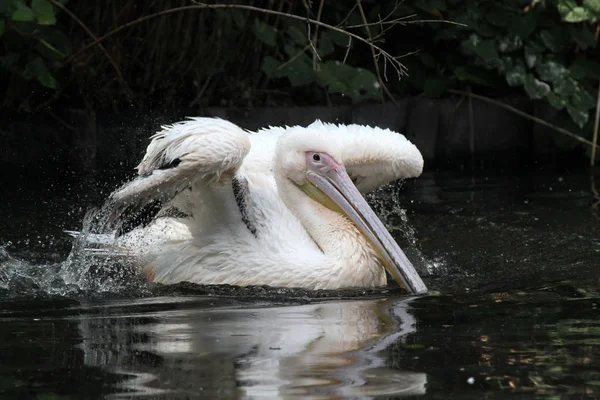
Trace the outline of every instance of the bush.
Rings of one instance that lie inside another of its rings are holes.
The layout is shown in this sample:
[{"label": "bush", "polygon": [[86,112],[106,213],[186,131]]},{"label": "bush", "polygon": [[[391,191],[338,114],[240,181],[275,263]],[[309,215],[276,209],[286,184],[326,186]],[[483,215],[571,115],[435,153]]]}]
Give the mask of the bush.
[{"label": "bush", "polygon": [[[276,104],[317,104],[382,100],[386,88],[395,96],[421,94],[436,97],[446,94],[449,89],[470,89],[492,97],[511,95],[524,96],[547,103],[561,111],[562,126],[586,136],[591,136],[600,68],[598,37],[600,30],[600,0],[406,0],[402,2],[364,0],[360,3],[337,1],[312,1],[312,9],[299,0],[281,5],[273,15],[242,9],[188,9],[133,24],[86,51],[79,50],[110,29],[152,14],[190,5],[188,0],[149,2],[138,0],[107,0],[100,6],[91,6],[81,1],[68,3],[72,16],[62,11],[65,0],[6,0],[0,3],[0,68],[9,72],[10,78],[2,83],[4,109],[30,111],[54,104],[87,104],[95,109],[112,108],[119,111],[124,105],[139,108],[183,108],[201,106],[250,106]],[[393,59],[338,31],[305,23],[304,16],[344,29],[394,54],[407,55],[400,60],[408,67],[409,77],[399,79],[392,73]],[[407,16],[432,22],[406,25]],[[259,7],[280,6],[265,0],[254,3]],[[281,13],[295,14],[303,20],[285,18]]]}]

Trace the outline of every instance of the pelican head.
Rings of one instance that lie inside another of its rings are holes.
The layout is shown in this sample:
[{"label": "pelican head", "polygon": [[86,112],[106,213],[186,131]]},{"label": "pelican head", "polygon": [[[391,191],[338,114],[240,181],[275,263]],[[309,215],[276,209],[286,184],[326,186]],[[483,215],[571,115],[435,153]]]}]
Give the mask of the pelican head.
[{"label": "pelican head", "polygon": [[322,130],[309,128],[293,128],[280,137],[276,154],[276,164],[281,170],[280,175],[289,180],[310,198],[327,208],[348,218],[364,236],[375,252],[381,264],[397,283],[412,293],[425,293],[427,288],[411,263],[357,189],[348,174],[344,165],[337,136]]}]

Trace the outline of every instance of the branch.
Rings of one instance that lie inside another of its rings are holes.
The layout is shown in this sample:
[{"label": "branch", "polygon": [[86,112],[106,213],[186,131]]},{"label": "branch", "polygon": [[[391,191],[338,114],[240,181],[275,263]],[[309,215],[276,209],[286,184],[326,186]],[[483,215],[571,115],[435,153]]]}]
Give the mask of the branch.
[{"label": "branch", "polygon": [[597,99],[596,113],[595,117],[594,130],[592,142],[591,161],[592,168],[595,164],[595,157],[596,149],[598,141],[598,134],[600,122],[600,82],[599,84]]},{"label": "branch", "polygon": [[[391,100],[395,103],[395,100],[391,94],[387,89],[382,79],[378,63],[377,56],[373,47],[370,47],[374,66],[377,77],[380,87],[382,97],[382,101],[385,94],[388,94]],[[362,19],[365,24],[367,23],[366,16],[363,9],[362,5],[361,0],[356,0],[359,11]],[[369,41],[372,41],[372,38],[368,24],[365,28]]]},{"label": "branch", "polygon": [[[61,9],[81,27],[98,45],[108,60],[115,70],[117,74],[120,85],[128,100],[131,100],[131,92],[119,68],[115,61],[105,48],[98,42],[100,41],[88,27],[76,16],[62,4],[55,0],[50,0],[52,4]],[[73,57],[69,58],[72,59]]]},{"label": "branch", "polygon": [[403,25],[403,26],[411,24],[428,23],[442,23],[460,26],[464,27],[468,27],[468,25],[462,23],[446,20],[417,20],[407,21],[405,20],[413,17],[418,14],[413,14],[411,15],[405,16],[386,21],[385,19],[381,20],[380,22],[366,23],[356,25],[346,26],[344,27],[347,29],[365,27],[363,26],[382,25]]},{"label": "branch", "polygon": [[376,50],[388,60],[391,62],[399,77],[407,73],[406,67],[393,56],[378,46],[361,36],[331,25],[305,17],[273,10],[260,8],[255,6],[231,4],[200,4],[178,7],[144,16],[124,24],[95,39],[93,42],[83,47],[69,58],[70,61],[84,52],[117,33],[127,28],[157,17],[179,12],[202,9],[240,9],[273,15],[281,16],[305,22],[338,32],[362,42],[370,46]]},{"label": "branch", "polygon": [[283,63],[279,65],[276,69],[276,70],[280,70],[284,68],[290,64],[303,54],[306,51],[311,48],[311,45],[309,44],[308,43],[305,47],[298,52],[292,57]]},{"label": "branch", "polygon": [[453,89],[448,89],[448,92],[458,94],[465,96],[470,96],[491,104],[501,107],[523,117],[545,126],[587,145],[595,147],[600,145],[595,144],[590,141],[579,136],[563,128],[557,126],[549,122],[524,112],[512,106],[485,96]]},{"label": "branch", "polygon": [[[310,36],[308,39],[310,43],[312,43],[313,53],[313,70],[317,70],[318,59],[320,62],[320,58],[316,49],[317,45],[319,26],[320,25],[317,25],[313,36],[312,42],[311,41]],[[324,0],[321,0],[319,6],[317,14],[317,21],[321,20],[322,11],[324,3]],[[310,24],[309,26],[309,32],[310,30]]]}]

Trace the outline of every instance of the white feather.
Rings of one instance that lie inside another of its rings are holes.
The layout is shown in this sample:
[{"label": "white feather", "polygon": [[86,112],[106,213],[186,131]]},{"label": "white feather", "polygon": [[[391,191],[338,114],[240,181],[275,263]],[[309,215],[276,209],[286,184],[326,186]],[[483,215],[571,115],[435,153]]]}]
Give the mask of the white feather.
[{"label": "white feather", "polygon": [[[168,200],[193,217],[188,219],[159,218],[148,227],[135,230],[117,240],[116,246],[135,250],[146,274],[156,281],[168,284],[185,281],[207,284],[217,284],[289,286],[322,289],[356,286],[366,287],[386,285],[385,272],[367,241],[349,220],[327,208],[314,208],[314,202],[292,185],[284,187],[286,180],[277,169],[281,162],[305,151],[325,151],[345,166],[350,176],[356,179],[358,188],[364,192],[395,179],[419,176],[422,170],[423,159],[418,149],[403,136],[390,130],[354,125],[335,125],[316,121],[308,127],[272,127],[249,134],[230,122],[218,119],[194,118],[166,127],[154,136],[138,169],[140,177],[117,191],[110,197],[114,207],[122,211],[126,205],[147,203],[153,199]],[[246,216],[255,229],[254,234],[244,221],[229,181],[233,174],[247,187],[244,196]],[[178,159],[177,167],[164,168]]]}]

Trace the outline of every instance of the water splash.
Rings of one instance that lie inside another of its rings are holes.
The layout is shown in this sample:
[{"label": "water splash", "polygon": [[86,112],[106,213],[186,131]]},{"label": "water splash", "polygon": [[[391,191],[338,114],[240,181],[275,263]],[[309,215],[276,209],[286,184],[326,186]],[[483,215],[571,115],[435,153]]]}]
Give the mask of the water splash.
[{"label": "water splash", "polygon": [[[109,210],[102,207],[90,209],[83,217],[81,232],[66,231],[60,239],[37,237],[35,243],[19,243],[17,247],[24,247],[25,251],[18,250],[10,243],[0,244],[0,298],[10,298],[40,296],[80,297],[110,295],[144,296],[156,292],[162,293],[164,289],[155,284],[148,284],[142,275],[138,273],[132,258],[114,246],[114,235],[107,223]],[[370,204],[379,215],[389,231],[393,234],[421,274],[426,275],[431,274],[437,264],[431,262],[424,257],[418,248],[415,230],[409,222],[406,210],[401,207],[400,198],[401,184],[393,183],[380,188],[366,196]],[[198,290],[209,295],[251,296],[260,295],[265,289],[260,287],[241,292],[235,288],[224,288],[223,292],[214,290],[198,285]],[[291,293],[286,292],[285,296],[312,298],[313,295],[299,292],[294,294],[294,288]],[[281,293],[276,290],[267,292],[267,297],[281,297]],[[57,246],[64,247],[63,251],[56,251]],[[325,294],[314,293],[316,299]],[[332,293],[325,296],[340,296]],[[66,240],[71,235],[71,241]]]},{"label": "water splash", "polygon": [[399,241],[408,258],[412,261],[420,275],[424,276],[434,274],[438,269],[439,262],[434,262],[426,258],[422,253],[418,246],[417,236],[414,227],[410,224],[406,209],[402,208],[402,190],[403,184],[399,182],[391,182],[367,193],[365,197],[369,204],[380,218],[385,226],[395,239]]},{"label": "water splash", "polygon": [[[147,283],[137,275],[131,265],[116,257],[107,255],[107,251],[99,256],[84,246],[85,236],[74,240],[72,250],[66,260],[59,262],[39,262],[37,253],[30,256],[35,260],[31,260],[12,254],[9,250],[11,243],[0,246],[0,298],[44,297],[48,296],[69,297],[91,297],[108,294],[115,295],[124,294],[138,296],[146,294],[148,287]],[[51,245],[43,247],[51,251]]]}]

